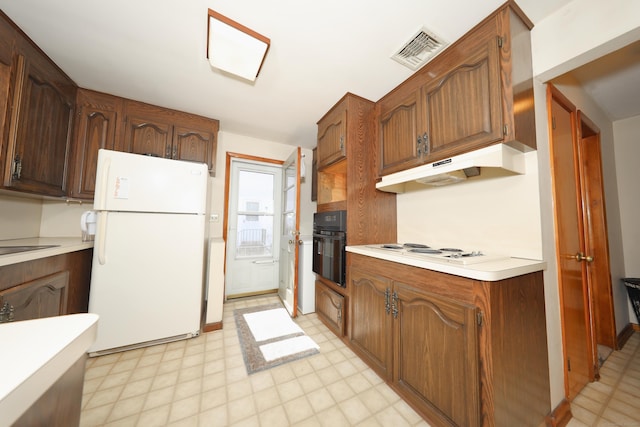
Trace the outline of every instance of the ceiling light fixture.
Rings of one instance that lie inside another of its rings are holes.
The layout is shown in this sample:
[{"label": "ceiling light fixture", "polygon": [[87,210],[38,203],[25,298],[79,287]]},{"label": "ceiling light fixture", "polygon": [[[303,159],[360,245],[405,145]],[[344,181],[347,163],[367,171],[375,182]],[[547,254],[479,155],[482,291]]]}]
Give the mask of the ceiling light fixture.
[{"label": "ceiling light fixture", "polygon": [[210,9],[208,9],[208,26],[207,57],[211,66],[221,70],[254,82],[260,71],[270,44],[270,39]]}]

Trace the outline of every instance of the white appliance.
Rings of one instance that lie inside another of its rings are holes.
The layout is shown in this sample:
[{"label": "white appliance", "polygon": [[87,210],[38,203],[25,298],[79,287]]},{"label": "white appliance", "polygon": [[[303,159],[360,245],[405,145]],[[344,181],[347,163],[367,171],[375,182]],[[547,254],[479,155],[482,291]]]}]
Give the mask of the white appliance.
[{"label": "white appliance", "polygon": [[312,236],[301,236],[299,240],[301,241],[299,255],[298,306],[298,310],[303,314],[307,314],[315,312],[315,274],[312,269],[313,253],[313,241]]},{"label": "white appliance", "polygon": [[406,243],[404,244],[394,243],[389,244],[367,245],[368,248],[395,253],[403,256],[433,261],[463,265],[469,265],[487,262],[498,261],[509,259],[509,256],[501,254],[485,254],[483,251],[477,250],[470,251],[457,248],[433,248],[424,244],[414,243]]},{"label": "white appliance", "polygon": [[87,352],[92,356],[196,336],[200,333],[204,282],[204,259],[206,196],[208,178],[207,165],[99,149],[94,205],[97,216],[89,306],[89,312],[99,314],[97,339]]}]

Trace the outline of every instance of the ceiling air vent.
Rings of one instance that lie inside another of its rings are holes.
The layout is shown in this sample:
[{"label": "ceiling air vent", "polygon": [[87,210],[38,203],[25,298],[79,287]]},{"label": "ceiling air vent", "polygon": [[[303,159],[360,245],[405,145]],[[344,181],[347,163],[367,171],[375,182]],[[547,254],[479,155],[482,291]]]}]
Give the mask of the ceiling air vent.
[{"label": "ceiling air vent", "polygon": [[415,70],[426,63],[447,45],[443,40],[424,28],[422,28],[406,43],[394,54],[391,57],[391,58],[413,70]]}]

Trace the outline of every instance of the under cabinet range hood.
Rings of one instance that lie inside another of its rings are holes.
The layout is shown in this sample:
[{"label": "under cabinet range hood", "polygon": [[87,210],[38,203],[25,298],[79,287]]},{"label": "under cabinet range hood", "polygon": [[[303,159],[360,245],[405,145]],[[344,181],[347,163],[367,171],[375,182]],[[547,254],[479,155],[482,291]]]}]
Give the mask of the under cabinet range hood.
[{"label": "under cabinet range hood", "polygon": [[407,189],[405,188],[408,183],[417,182],[424,185],[439,186],[456,183],[481,174],[483,168],[496,168],[516,174],[525,174],[525,161],[524,152],[505,144],[497,144],[459,155],[381,177],[381,182],[376,183],[376,188],[381,191],[397,193],[404,193]]}]

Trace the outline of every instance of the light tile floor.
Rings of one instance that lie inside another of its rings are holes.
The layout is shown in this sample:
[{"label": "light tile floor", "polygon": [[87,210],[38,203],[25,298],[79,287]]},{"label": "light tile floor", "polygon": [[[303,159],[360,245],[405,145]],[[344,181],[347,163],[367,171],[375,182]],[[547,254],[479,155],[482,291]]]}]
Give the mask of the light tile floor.
[{"label": "light tile floor", "polygon": [[613,352],[606,360],[600,370],[600,381],[589,383],[571,403],[571,408],[573,416],[567,427],[611,427],[615,426],[634,427],[640,427],[640,333],[635,332],[620,351]]},{"label": "light tile floor", "polygon": [[246,372],[233,316],[233,309],[278,302],[276,295],[227,302],[224,307],[223,330],[203,334],[196,338],[92,358],[87,363],[80,426],[193,426],[208,427],[231,426],[413,426],[429,426],[312,313],[295,319],[306,333],[320,345],[321,350],[319,354],[250,375]]},{"label": "light tile floor", "polygon": [[[312,314],[300,316],[295,320],[321,347],[320,354],[247,376],[233,317],[233,309],[278,302],[276,295],[236,300],[224,304],[224,329],[203,334],[196,338],[88,359],[87,364],[80,426],[84,427],[95,426],[191,426],[208,427],[231,426],[428,426],[408,405]],[[567,427],[640,426],[640,333],[635,333],[622,350],[611,355],[601,370],[601,381],[588,385],[572,404],[573,418]]]}]

